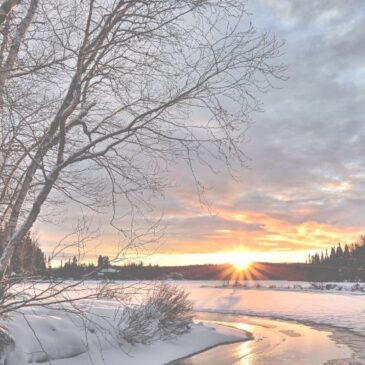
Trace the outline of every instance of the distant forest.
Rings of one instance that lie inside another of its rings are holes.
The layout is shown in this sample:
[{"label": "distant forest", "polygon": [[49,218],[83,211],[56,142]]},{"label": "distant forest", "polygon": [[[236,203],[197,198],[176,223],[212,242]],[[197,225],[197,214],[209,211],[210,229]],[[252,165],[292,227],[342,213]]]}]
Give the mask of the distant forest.
[{"label": "distant forest", "polygon": [[49,274],[56,278],[69,279],[91,278],[113,280],[163,280],[167,279],[176,280],[221,280],[235,282],[243,281],[244,279],[257,280],[263,280],[267,279],[278,280],[307,280],[309,265],[305,264],[281,264],[259,263],[253,264],[251,268],[244,272],[238,271],[233,264],[215,264],[176,266],[145,265],[141,262],[137,263],[133,262],[122,265],[111,265],[107,256],[100,256],[98,260],[97,265],[93,264],[78,263],[77,258],[70,259],[60,265],[62,266],[50,269]]},{"label": "distant forest", "polygon": [[[252,280],[281,280],[304,281],[320,281],[324,282],[335,281],[360,281],[365,282],[365,235],[361,237],[359,242],[351,244],[343,244],[339,243],[331,248],[308,256],[307,263],[254,263],[244,271],[238,272],[233,265],[227,264],[213,265],[215,264],[178,266],[167,267],[133,262],[122,265],[113,265],[108,256],[99,255],[96,263],[88,263],[80,262],[76,256],[72,258],[62,261],[60,266],[52,267],[38,244],[37,240],[29,233],[17,248],[7,272],[11,274],[34,276],[46,278],[67,279],[78,279],[137,280],[156,280],[160,279],[189,280],[231,280],[235,281]],[[4,229],[0,227],[0,255],[3,249]]]},{"label": "distant forest", "polygon": [[278,280],[301,281],[320,281],[324,282],[337,281],[365,281],[364,269],[360,267],[356,269],[353,267],[344,267],[336,265],[320,265],[309,263],[254,263],[244,271],[240,272],[232,264],[216,264],[177,266],[173,266],[143,265],[143,263],[131,263],[120,266],[111,265],[107,266],[103,265],[88,264],[78,263],[76,258],[66,261],[62,266],[50,270],[48,274],[55,278],[70,279],[91,278],[109,280],[162,280],[166,279],[177,280],[220,280],[240,283],[245,280]]},{"label": "distant forest", "polygon": [[150,265],[146,266],[141,263],[129,263],[121,266],[111,265],[108,256],[99,256],[98,260],[96,265],[79,263],[76,257],[64,263],[59,267],[51,270],[50,274],[56,277],[77,279],[87,276],[100,279],[123,280],[145,280],[168,279],[180,280],[184,279],[191,280],[231,280],[235,281],[252,280],[280,280],[303,281],[352,281],[356,282],[361,281],[365,282],[365,236],[363,236],[359,243],[354,243],[350,245],[340,243],[330,249],[309,256],[306,263],[254,263],[248,268],[242,272],[238,272],[233,265],[227,264],[213,265],[215,264],[162,267]]}]

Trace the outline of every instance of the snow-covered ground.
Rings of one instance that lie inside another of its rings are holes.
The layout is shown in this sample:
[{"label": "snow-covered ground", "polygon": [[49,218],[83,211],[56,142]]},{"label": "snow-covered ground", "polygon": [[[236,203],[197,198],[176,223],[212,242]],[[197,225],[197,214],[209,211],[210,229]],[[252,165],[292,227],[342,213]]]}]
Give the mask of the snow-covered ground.
[{"label": "snow-covered ground", "polygon": [[[35,311],[26,311],[26,320],[19,314],[8,323],[9,330],[16,342],[16,349],[9,356],[7,365],[21,365],[31,363],[48,362],[49,359],[53,365],[84,365],[97,364],[118,365],[122,364],[135,365],[147,364],[160,365],[221,343],[233,342],[246,339],[247,335],[243,332],[232,328],[212,325],[206,326],[198,323],[193,326],[191,333],[176,337],[166,341],[158,341],[150,345],[124,346],[120,348],[116,342],[110,327],[103,330],[95,328],[92,332],[74,317],[44,309]],[[98,303],[98,307],[104,316],[112,320],[113,316],[113,309],[111,305],[103,306],[107,303]]]},{"label": "snow-covered ground", "polygon": [[[254,283],[248,283],[250,290],[243,287],[219,287],[223,282],[186,282],[180,284],[190,292],[190,297],[194,303],[194,310],[203,311],[264,316],[301,321],[340,327],[349,329],[361,335],[365,335],[365,293],[348,290],[337,291],[332,289],[324,290],[310,289],[311,283],[274,282],[261,282],[259,288],[254,288]],[[350,288],[354,284],[348,283],[344,284],[339,284]],[[304,290],[298,287],[294,290],[294,285],[300,285]],[[276,287],[270,289],[272,285]]]},{"label": "snow-covered ground", "polygon": [[[114,365],[123,363],[131,365],[144,364],[164,364],[173,360],[218,344],[247,338],[246,334],[233,329],[217,326],[213,329],[197,323],[193,327],[191,333],[164,341],[158,341],[150,345],[118,346],[113,328],[113,323],[117,304],[111,300],[98,300],[92,302],[92,312],[98,315],[93,322],[85,323],[70,314],[61,313],[48,309],[29,308],[9,319],[7,326],[16,343],[16,347],[6,365],[20,365],[47,360],[46,352],[54,365],[66,365],[101,364]],[[365,336],[365,295],[360,291],[342,290],[320,290],[311,288],[311,283],[264,282],[235,287],[222,287],[222,282],[196,282],[183,281],[176,283],[187,289],[194,304],[194,310],[201,311],[254,315],[311,322],[346,328]],[[97,284],[92,282],[87,286],[92,287]],[[350,288],[351,284],[340,284]]]},{"label": "snow-covered ground", "polygon": [[[157,340],[149,344],[138,344],[132,345],[120,338],[118,330],[123,330],[123,325],[118,326],[121,310],[121,303],[111,299],[94,299],[92,300],[83,300],[78,303],[78,309],[83,309],[87,315],[78,316],[74,313],[75,307],[66,307],[68,311],[55,310],[54,308],[30,307],[12,314],[2,325],[7,328],[11,336],[15,341],[15,345],[9,346],[6,351],[6,365],[22,365],[40,363],[50,363],[54,365],[118,365],[122,364],[135,365],[147,364],[152,365],[159,365],[168,363],[175,359],[183,357],[223,343],[228,343],[246,340],[250,337],[245,331],[213,324],[205,325],[199,321],[193,324],[190,332],[179,336],[172,336],[166,340]],[[140,302],[142,294],[135,294],[133,299]],[[96,283],[87,283],[86,288],[92,290]],[[143,293],[145,293],[146,285],[142,284]],[[0,364],[4,365],[3,360],[0,355]],[[42,289],[42,283],[37,287]]]}]

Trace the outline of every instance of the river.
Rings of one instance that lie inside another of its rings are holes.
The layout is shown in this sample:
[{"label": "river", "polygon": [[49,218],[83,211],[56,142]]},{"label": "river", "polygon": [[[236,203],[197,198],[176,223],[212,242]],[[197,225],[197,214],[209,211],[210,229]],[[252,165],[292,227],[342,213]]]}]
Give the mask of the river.
[{"label": "river", "polygon": [[252,334],[253,338],[247,341],[222,345],[178,361],[174,361],[170,365],[316,365],[331,364],[336,365],[365,364],[365,338],[344,330],[320,326],[316,326],[294,322],[247,316],[212,313],[199,313],[197,318],[206,323],[211,323],[238,328]]}]

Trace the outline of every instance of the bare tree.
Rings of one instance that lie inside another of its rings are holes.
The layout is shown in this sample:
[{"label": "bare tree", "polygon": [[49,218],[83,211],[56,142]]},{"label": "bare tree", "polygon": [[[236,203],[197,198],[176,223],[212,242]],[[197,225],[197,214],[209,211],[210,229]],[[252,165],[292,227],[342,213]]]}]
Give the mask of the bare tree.
[{"label": "bare tree", "polygon": [[[257,32],[250,22],[243,0],[6,0],[0,6],[0,213],[0,223],[6,226],[5,248],[0,259],[0,272],[5,273],[16,246],[39,217],[42,208],[52,197],[61,196],[93,209],[103,205],[115,206],[119,196],[125,198],[136,208],[144,200],[143,191],[159,191],[164,185],[161,172],[167,163],[181,158],[188,163],[195,178],[194,161],[208,163],[217,157],[229,166],[233,159],[242,160],[241,144],[250,112],[259,108],[256,92],[268,90],[272,77],[280,77],[282,68],[276,61],[280,46],[272,35]],[[113,216],[112,223],[117,225]]]}]

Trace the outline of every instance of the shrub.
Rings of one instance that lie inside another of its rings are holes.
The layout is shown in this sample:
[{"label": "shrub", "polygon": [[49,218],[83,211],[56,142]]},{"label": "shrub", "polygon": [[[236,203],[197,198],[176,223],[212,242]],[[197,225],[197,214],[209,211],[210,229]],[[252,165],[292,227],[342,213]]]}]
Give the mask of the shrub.
[{"label": "shrub", "polygon": [[182,289],[174,285],[161,284],[153,289],[151,294],[140,305],[136,306],[125,307],[121,312],[117,328],[117,338],[120,343],[126,342],[133,345],[140,343],[145,344],[149,344],[160,339],[166,339],[172,336],[179,335],[186,333],[190,330],[192,322],[192,304],[188,298],[188,294]]}]

